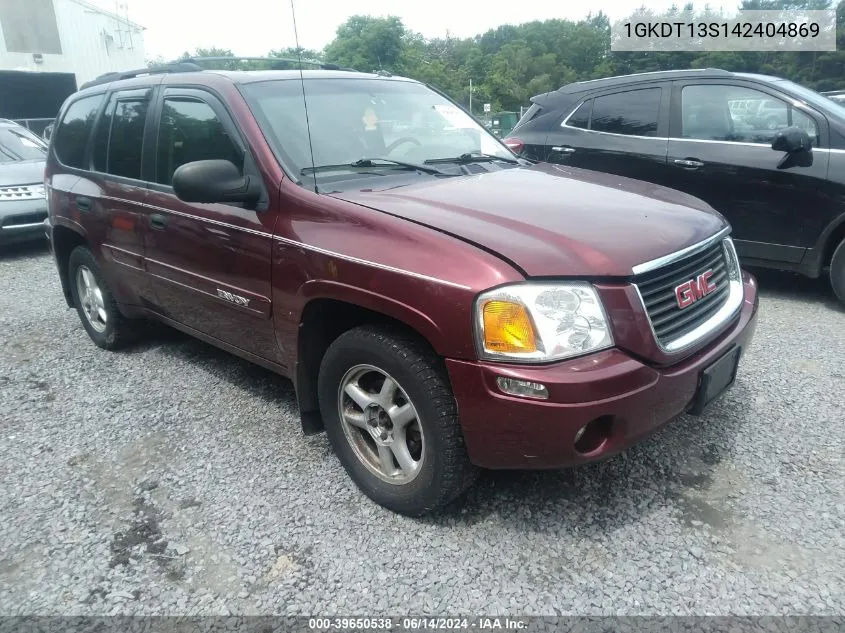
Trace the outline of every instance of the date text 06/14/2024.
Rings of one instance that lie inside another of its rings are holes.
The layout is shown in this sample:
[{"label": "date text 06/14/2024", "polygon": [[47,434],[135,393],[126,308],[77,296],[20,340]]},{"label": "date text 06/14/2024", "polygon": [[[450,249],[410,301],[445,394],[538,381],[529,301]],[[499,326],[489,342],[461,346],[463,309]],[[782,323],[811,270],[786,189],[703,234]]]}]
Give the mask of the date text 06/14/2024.
[{"label": "date text 06/14/2024", "polygon": [[523,619],[504,617],[404,617],[400,618],[386,617],[316,617],[309,619],[308,624],[309,629],[321,631],[342,630],[402,631],[447,630],[477,631],[496,630],[524,630],[529,624]]}]

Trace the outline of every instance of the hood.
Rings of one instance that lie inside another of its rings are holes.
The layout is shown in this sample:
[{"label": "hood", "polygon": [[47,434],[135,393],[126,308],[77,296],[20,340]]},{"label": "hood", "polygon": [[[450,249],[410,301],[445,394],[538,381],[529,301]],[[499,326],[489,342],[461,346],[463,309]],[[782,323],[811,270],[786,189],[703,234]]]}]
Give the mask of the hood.
[{"label": "hood", "polygon": [[11,186],[40,183],[44,183],[45,161],[41,160],[33,160],[30,161],[4,162],[0,163],[0,186]]},{"label": "hood", "polygon": [[508,169],[471,176],[429,180],[401,188],[354,190],[330,194],[335,197],[423,224],[475,244],[508,260],[529,276],[631,276],[633,266],[671,253],[704,240],[727,226],[725,219],[703,201],[680,192],[649,183],[603,173],[547,164]]}]

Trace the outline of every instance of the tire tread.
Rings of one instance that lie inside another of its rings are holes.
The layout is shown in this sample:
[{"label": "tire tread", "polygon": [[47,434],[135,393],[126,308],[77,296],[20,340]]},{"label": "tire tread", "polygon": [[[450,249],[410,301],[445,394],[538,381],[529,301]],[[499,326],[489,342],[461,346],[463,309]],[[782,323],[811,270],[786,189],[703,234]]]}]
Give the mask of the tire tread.
[{"label": "tire tread", "polygon": [[438,459],[442,467],[439,487],[434,498],[430,500],[421,511],[403,513],[421,515],[441,508],[453,501],[469,488],[476,481],[479,470],[469,462],[462,430],[459,423],[457,406],[443,362],[424,341],[398,327],[380,325],[376,326],[367,325],[355,328],[342,334],[330,347],[337,345],[352,345],[364,348],[377,346],[387,351],[406,366],[423,392],[423,396],[431,405],[436,414],[429,417],[429,422],[436,427],[441,440],[441,450]]},{"label": "tire tread", "polygon": [[[68,262],[68,273],[75,305],[84,326],[95,344],[104,349],[109,350],[119,349],[137,340],[140,328],[137,321],[128,318],[122,314],[112,293],[105,281],[99,266],[88,246],[77,246],[71,252]],[[107,330],[104,336],[92,331],[85,316],[82,312],[77,294],[75,269],[80,264],[87,266],[96,277],[103,297],[104,303],[111,325]]]}]

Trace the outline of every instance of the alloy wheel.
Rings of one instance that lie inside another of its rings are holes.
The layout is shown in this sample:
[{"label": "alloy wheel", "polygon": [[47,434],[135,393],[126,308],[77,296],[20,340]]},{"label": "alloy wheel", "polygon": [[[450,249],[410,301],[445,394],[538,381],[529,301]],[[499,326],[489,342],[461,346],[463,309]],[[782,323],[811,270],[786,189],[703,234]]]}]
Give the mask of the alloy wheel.
[{"label": "alloy wheel", "polygon": [[372,365],[356,365],[347,371],[340,383],[338,391],[339,416],[344,433],[356,456],[369,471],[383,481],[397,485],[404,485],[414,480],[420,472],[425,456],[425,440],[416,409],[404,390],[397,381],[384,371]]},{"label": "alloy wheel", "polygon": [[96,332],[101,333],[105,331],[107,324],[107,314],[104,303],[102,292],[93,273],[85,266],[83,265],[78,267],[76,276],[77,292],[82,310],[91,326]]}]

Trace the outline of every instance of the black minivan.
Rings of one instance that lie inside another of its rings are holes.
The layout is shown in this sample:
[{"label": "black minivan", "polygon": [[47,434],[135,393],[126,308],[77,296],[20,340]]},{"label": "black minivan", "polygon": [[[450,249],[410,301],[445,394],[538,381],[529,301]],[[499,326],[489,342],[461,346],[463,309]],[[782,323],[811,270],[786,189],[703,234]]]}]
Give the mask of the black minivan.
[{"label": "black minivan", "polygon": [[712,69],[653,72],[574,83],[536,97],[504,143],[525,158],[630,177],[681,190],[709,203],[731,222],[738,253],[746,264],[789,270],[816,278],[828,269],[835,294],[845,303],[845,106],[804,87],[782,78]]}]

